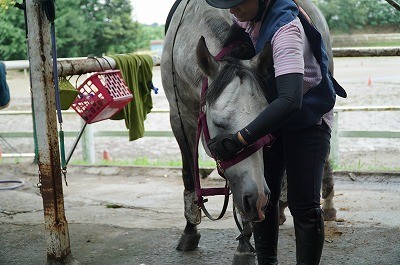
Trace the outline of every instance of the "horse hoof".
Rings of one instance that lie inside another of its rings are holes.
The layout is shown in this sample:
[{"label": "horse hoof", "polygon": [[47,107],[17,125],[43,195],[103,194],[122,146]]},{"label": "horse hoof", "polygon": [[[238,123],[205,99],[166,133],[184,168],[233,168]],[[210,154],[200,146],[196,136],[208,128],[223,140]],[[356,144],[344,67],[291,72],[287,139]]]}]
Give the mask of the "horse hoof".
[{"label": "horse hoof", "polygon": [[184,251],[190,251],[196,249],[198,246],[199,241],[201,236],[199,233],[197,233],[192,235],[188,234],[182,234],[182,235],[176,248],[177,250]]},{"label": "horse hoof", "polygon": [[323,214],[325,222],[326,221],[332,221],[336,220],[336,213],[337,213],[336,209],[332,208],[333,209],[324,209]]},{"label": "horse hoof", "polygon": [[253,265],[257,264],[255,262],[256,255],[255,254],[250,252],[248,253],[244,253],[236,252],[234,256],[234,258],[232,264],[235,265]]}]

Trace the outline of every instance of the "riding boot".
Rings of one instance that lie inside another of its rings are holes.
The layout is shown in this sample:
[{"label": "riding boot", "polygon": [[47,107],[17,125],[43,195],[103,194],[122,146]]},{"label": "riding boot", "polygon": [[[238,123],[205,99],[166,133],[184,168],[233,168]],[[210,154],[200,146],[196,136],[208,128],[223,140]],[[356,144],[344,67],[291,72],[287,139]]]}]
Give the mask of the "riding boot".
[{"label": "riding boot", "polygon": [[277,248],[279,228],[279,209],[277,205],[271,207],[269,205],[266,212],[266,218],[261,222],[253,223],[253,232],[254,236],[255,248],[257,253],[258,265],[278,265],[277,252]]},{"label": "riding boot", "polygon": [[324,221],[322,212],[321,208],[314,208],[301,217],[293,217],[294,222],[296,241],[296,255],[297,265],[318,265],[320,261],[321,256],[324,242]]}]

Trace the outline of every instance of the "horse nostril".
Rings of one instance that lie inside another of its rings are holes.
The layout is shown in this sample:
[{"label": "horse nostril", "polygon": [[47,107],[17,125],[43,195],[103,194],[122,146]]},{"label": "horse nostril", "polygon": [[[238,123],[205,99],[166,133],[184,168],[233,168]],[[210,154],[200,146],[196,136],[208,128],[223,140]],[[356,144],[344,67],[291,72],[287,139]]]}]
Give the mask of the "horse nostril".
[{"label": "horse nostril", "polygon": [[251,212],[254,208],[255,210],[256,203],[256,199],[254,195],[255,194],[247,194],[249,195],[245,195],[243,199],[243,203],[244,211],[247,212]]},{"label": "horse nostril", "polygon": [[266,192],[264,193],[267,198],[268,202],[270,197],[271,192],[269,188],[267,187],[269,186],[266,186],[264,191]]},{"label": "horse nostril", "polygon": [[267,204],[266,204],[262,207],[261,211],[265,213],[268,205],[268,201],[267,200]]},{"label": "horse nostril", "polygon": [[251,206],[250,198],[249,197],[251,196],[245,196],[244,199],[243,204],[244,210],[245,212],[249,212],[250,211],[252,207]]}]

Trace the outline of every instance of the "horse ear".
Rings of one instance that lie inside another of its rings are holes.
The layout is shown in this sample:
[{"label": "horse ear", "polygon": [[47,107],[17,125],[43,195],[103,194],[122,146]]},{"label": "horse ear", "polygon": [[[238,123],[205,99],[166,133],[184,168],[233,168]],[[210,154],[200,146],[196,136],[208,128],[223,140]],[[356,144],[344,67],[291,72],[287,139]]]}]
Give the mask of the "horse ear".
[{"label": "horse ear", "polygon": [[209,51],[206,45],[204,37],[202,36],[199,41],[196,50],[197,61],[199,65],[200,68],[204,74],[212,78],[214,76],[215,76],[217,72],[219,67],[219,63]]},{"label": "horse ear", "polygon": [[270,42],[267,42],[261,52],[251,59],[250,64],[258,71],[264,74],[268,75],[268,72],[273,66],[272,48]]}]

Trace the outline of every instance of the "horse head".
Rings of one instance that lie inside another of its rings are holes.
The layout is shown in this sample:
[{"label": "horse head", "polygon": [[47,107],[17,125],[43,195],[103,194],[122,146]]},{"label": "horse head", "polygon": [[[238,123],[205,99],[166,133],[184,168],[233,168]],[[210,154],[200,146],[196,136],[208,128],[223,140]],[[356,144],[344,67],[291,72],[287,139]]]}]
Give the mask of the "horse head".
[{"label": "horse head", "polygon": [[[267,45],[263,52],[250,59],[242,60],[232,56],[228,56],[219,61],[210,53],[203,37],[198,42],[196,53],[198,63],[201,70],[209,79],[209,85],[204,106],[207,118],[208,128],[211,138],[222,133],[236,133],[257,117],[259,113],[267,107],[268,103],[266,99],[265,90],[267,71],[272,63],[271,47]],[[233,202],[245,221],[260,221],[264,219],[264,210],[267,205],[270,192],[265,180],[264,175],[263,153],[261,149],[250,156],[225,170],[225,175],[228,180],[233,197]],[[203,138],[203,144],[209,155],[209,152]]]}]

